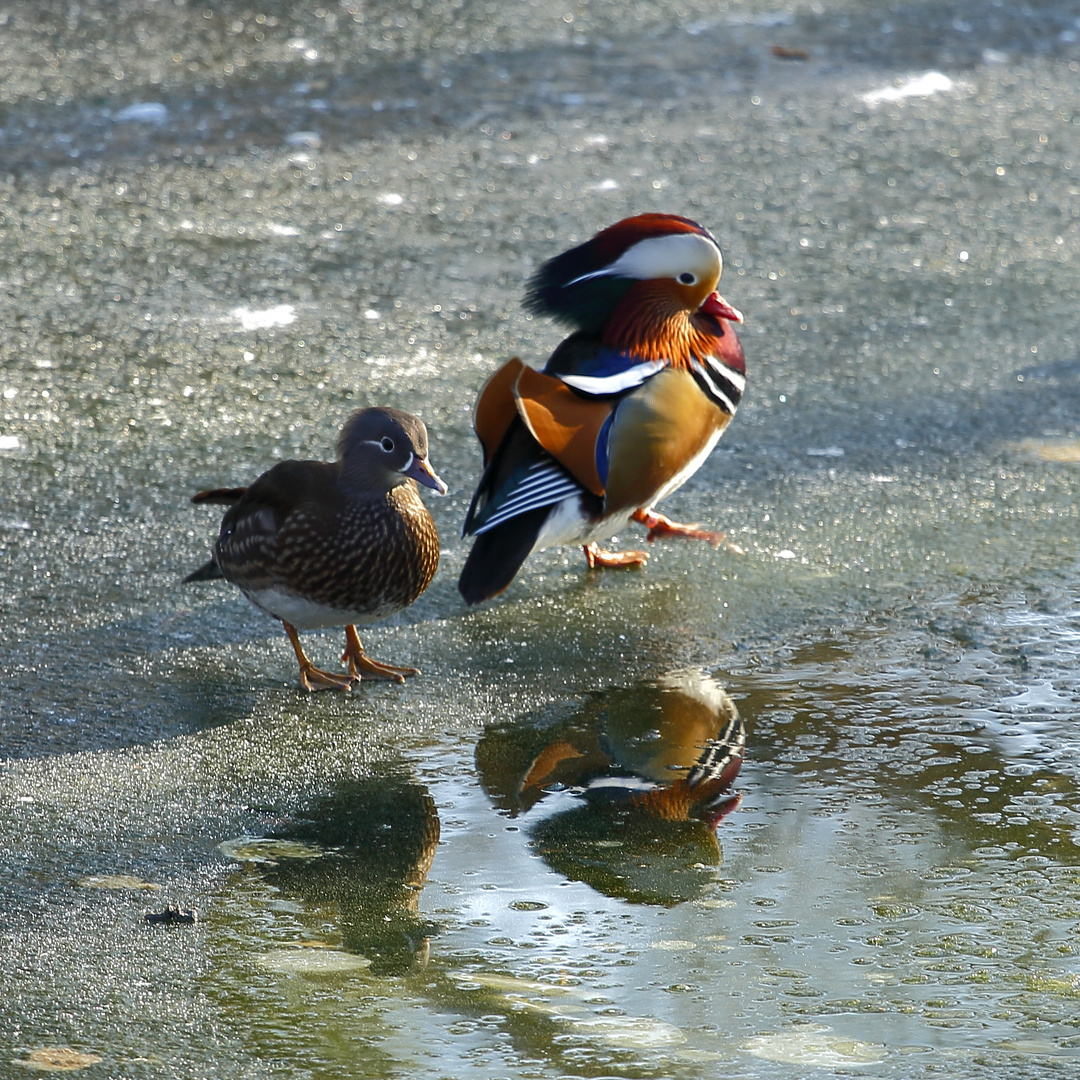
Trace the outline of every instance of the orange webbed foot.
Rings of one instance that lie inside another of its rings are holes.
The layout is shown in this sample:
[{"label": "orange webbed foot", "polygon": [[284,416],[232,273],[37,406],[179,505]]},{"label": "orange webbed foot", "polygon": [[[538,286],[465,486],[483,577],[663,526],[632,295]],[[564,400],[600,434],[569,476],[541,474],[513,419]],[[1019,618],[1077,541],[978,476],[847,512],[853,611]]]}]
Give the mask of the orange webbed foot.
[{"label": "orange webbed foot", "polygon": [[301,685],[309,692],[315,692],[327,689],[351,690],[353,682],[359,677],[352,674],[334,673],[327,672],[315,667],[305,653],[300,642],[297,629],[286,620],[281,621],[293,647],[299,664]]},{"label": "orange webbed foot", "polygon": [[381,663],[367,656],[360,642],[355,626],[349,624],[346,628],[346,649],[342,657],[343,662],[347,663],[351,677],[359,681],[365,678],[375,678],[404,683],[407,676],[420,674],[420,670],[413,667],[405,667]]},{"label": "orange webbed foot", "polygon": [[648,553],[641,551],[610,552],[602,549],[595,542],[583,546],[589,569],[606,568],[622,568],[644,566],[648,560]]},{"label": "orange webbed foot", "polygon": [[353,675],[326,672],[317,668],[309,662],[306,666],[302,664],[300,670],[300,680],[303,687],[310,692],[315,692],[328,689],[336,689],[349,692],[355,679]]}]

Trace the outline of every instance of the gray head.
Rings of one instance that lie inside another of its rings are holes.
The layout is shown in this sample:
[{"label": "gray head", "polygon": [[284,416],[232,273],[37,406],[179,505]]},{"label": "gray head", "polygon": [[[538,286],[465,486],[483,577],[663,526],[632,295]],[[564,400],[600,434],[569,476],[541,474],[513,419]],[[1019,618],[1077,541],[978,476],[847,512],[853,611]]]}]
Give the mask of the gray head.
[{"label": "gray head", "polygon": [[355,412],[343,427],[338,443],[338,454],[341,464],[343,485],[354,491],[386,492],[411,478],[443,495],[448,488],[432,469],[427,459],[428,443],[426,426],[418,418],[406,412],[391,408],[367,408]]}]

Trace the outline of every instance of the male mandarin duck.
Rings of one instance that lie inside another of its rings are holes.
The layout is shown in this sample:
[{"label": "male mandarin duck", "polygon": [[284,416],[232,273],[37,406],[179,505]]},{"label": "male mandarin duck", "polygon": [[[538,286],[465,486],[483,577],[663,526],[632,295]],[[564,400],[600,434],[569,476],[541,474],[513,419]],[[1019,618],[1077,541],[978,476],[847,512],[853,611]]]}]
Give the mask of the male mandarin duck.
[{"label": "male mandarin duck", "polygon": [[732,699],[713,678],[696,669],[687,669],[588,696],[585,706],[562,721],[536,728],[517,722],[487,729],[477,748],[476,757],[483,785],[499,807],[515,814],[526,812],[553,790],[567,791],[596,807],[610,807],[668,821],[700,821],[712,829],[738,805],[740,797],[730,790],[740,770],[746,747],[745,726]]},{"label": "male mandarin duck", "polygon": [[[437,570],[440,548],[437,530],[414,482],[445,495],[447,488],[429,464],[426,426],[412,414],[390,408],[367,408],[353,413],[340,433],[337,462],[283,461],[245,488],[217,489],[196,494],[191,502],[228,504],[211,561],[184,579],[189,582],[223,577],[236,585],[256,607],[281,621],[299,660],[301,684],[310,691],[332,688],[347,690],[364,676],[401,681],[419,669],[379,663],[365,655],[355,626],[382,619],[410,605],[424,592]],[[297,630],[345,626],[347,674],[318,670],[304,653]]]},{"label": "male mandarin duck", "polygon": [[697,670],[686,670],[589,695],[581,709],[552,721],[546,714],[533,723],[524,717],[487,729],[476,747],[476,764],[483,787],[498,810],[523,820],[536,852],[558,873],[586,882],[606,894],[640,902],[668,905],[697,897],[711,881],[704,868],[719,865],[722,855],[716,826],[740,804],[741,795],[732,789],[745,755],[746,731],[735,704],[714,679]]},{"label": "male mandarin duck", "polygon": [[735,412],[745,385],[744,355],[732,325],[743,317],[715,291],[722,271],[722,255],[714,237],[695,221],[674,215],[646,213],[620,221],[543,265],[529,283],[525,307],[575,328],[539,372],[514,357],[483,386],[475,406],[474,426],[483,448],[484,471],[466,517],[463,534],[477,537],[460,576],[459,589],[468,604],[477,604],[505,590],[529,553],[557,545],[582,544],[590,567],[640,565],[648,558],[644,552],[606,552],[596,542],[611,537],[632,519],[648,527],[648,540],[679,536],[720,544],[723,534],[672,522],[652,508],[686,481],[704,462]]}]

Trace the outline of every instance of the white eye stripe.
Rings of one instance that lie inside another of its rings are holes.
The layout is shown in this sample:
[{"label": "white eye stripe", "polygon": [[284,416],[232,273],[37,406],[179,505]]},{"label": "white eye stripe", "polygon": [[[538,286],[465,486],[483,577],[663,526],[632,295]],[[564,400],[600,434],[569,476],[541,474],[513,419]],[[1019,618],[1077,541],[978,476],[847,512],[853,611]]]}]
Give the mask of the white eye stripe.
[{"label": "white eye stripe", "polygon": [[621,276],[644,280],[668,277],[677,278],[684,273],[694,273],[698,280],[714,276],[719,279],[722,269],[722,255],[714,242],[698,233],[680,233],[646,239],[631,246],[616,260],[608,266],[574,279],[566,284],[572,285],[602,276]]},{"label": "white eye stripe", "polygon": [[564,287],[568,287],[573,285],[599,277],[612,275],[615,271],[610,267],[582,275],[566,283]]},{"label": "white eye stripe", "polygon": [[[388,437],[384,437],[378,440],[372,439],[363,440],[364,444],[376,447],[386,453],[391,453],[396,449],[396,445],[393,440]],[[385,445],[389,442],[389,446]]]}]

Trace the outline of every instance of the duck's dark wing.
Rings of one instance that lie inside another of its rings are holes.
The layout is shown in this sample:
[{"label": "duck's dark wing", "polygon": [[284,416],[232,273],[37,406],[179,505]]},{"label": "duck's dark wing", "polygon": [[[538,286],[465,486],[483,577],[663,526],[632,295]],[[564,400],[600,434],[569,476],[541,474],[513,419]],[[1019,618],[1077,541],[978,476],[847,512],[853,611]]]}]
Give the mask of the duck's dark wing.
[{"label": "duck's dark wing", "polygon": [[214,550],[215,561],[230,580],[252,584],[276,577],[278,537],[285,523],[291,516],[301,512],[308,517],[332,517],[344,502],[336,486],[340,470],[339,465],[314,461],[286,461],[278,464],[258,478],[225,514]]},{"label": "duck's dark wing", "polygon": [[247,487],[215,489],[198,493],[192,498],[193,503],[228,505],[214,549],[214,558],[185,578],[185,583],[222,578],[246,582],[265,579],[272,575],[276,554],[277,536],[285,520],[300,506],[315,501],[332,514],[341,500],[337,490],[339,465],[314,461],[286,461],[276,465]]},{"label": "duck's dark wing", "polygon": [[585,491],[536,441],[519,418],[514,418],[482,476],[465,521],[464,534],[477,537],[459,578],[459,589],[467,604],[472,605],[495,596],[508,586],[533,548],[553,506],[566,498]]}]

